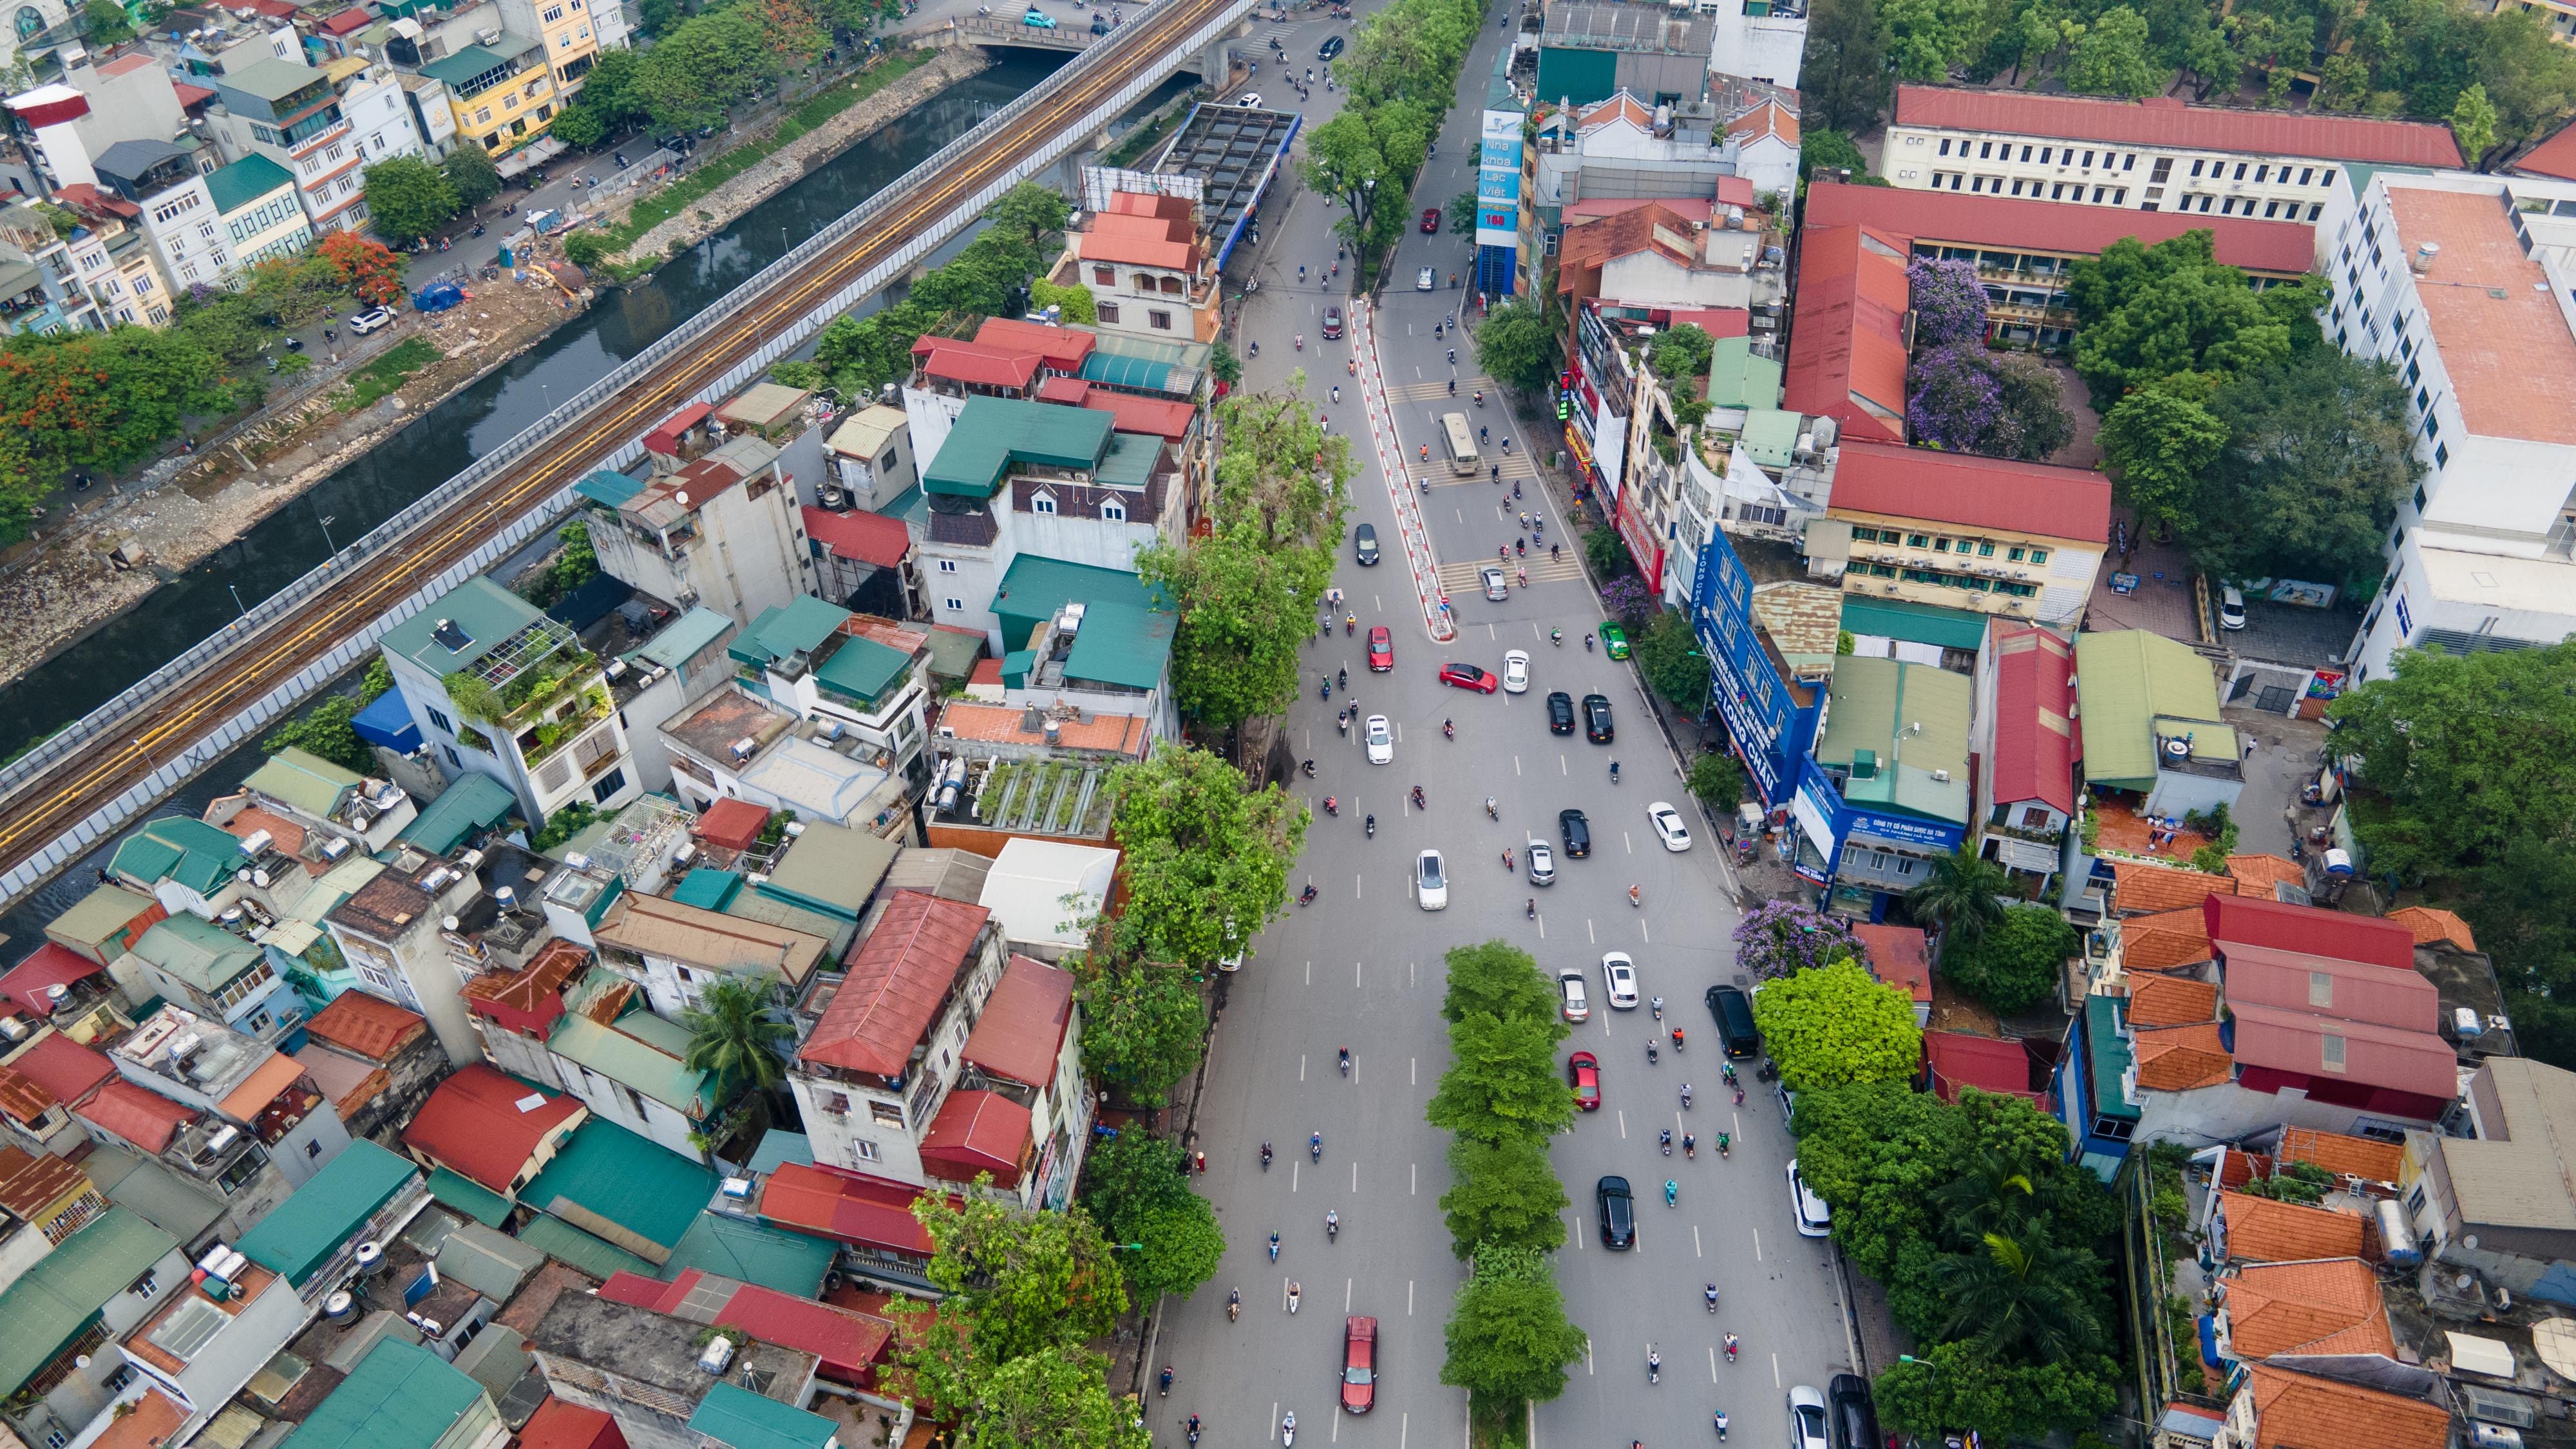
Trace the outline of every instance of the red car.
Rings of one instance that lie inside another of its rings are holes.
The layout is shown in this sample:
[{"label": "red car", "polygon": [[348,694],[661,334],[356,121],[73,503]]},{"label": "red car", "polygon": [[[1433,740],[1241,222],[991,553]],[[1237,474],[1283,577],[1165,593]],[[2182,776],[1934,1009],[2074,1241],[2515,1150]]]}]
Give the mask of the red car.
[{"label": "red car", "polygon": [[1499,686],[1499,677],[1478,667],[1469,664],[1452,662],[1441,665],[1439,676],[1441,682],[1452,686],[1488,694],[1495,692]]},{"label": "red car", "polygon": [[1579,1110],[1596,1111],[1600,1104],[1599,1072],[1597,1058],[1589,1051],[1577,1051],[1568,1058],[1569,1083],[1575,1094]]},{"label": "red car", "polygon": [[1345,1343],[1345,1363],[1342,1375],[1342,1408],[1354,1414],[1368,1413],[1374,1406],[1376,1369],[1374,1353],[1377,1335],[1377,1321],[1372,1317],[1355,1315],[1346,1318]]},{"label": "red car", "polygon": [[1371,629],[1368,639],[1368,667],[1373,672],[1390,672],[1394,666],[1390,628],[1384,626],[1376,626]]},{"label": "red car", "polygon": [[1421,231],[1426,234],[1437,234],[1442,218],[1442,209],[1436,206],[1424,209],[1421,221]]}]

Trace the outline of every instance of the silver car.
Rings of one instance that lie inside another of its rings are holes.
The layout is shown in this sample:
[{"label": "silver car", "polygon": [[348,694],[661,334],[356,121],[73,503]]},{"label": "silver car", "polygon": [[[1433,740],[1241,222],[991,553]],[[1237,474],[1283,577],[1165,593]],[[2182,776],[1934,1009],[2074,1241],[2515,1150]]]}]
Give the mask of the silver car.
[{"label": "silver car", "polygon": [[1542,886],[1552,884],[1556,877],[1551,846],[1545,841],[1531,837],[1526,843],[1526,860],[1528,877],[1532,884]]},{"label": "silver car", "polygon": [[1425,912],[1446,909],[1448,891],[1443,857],[1438,850],[1424,850],[1417,857],[1416,883],[1418,904]]},{"label": "silver car", "polygon": [[1830,1449],[1825,1402],[1822,1394],[1811,1386],[1797,1386],[1788,1392],[1788,1402],[1790,1425],[1789,1449]]},{"label": "silver car", "polygon": [[1484,566],[1479,574],[1485,597],[1491,601],[1505,601],[1508,597],[1508,582],[1502,570],[1493,566]]}]

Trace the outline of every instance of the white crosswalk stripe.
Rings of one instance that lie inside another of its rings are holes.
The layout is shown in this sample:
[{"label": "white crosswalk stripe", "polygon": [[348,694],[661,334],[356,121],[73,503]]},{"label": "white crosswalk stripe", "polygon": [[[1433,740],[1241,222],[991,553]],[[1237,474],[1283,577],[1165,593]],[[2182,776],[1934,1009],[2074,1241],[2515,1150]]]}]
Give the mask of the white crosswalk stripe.
[{"label": "white crosswalk stripe", "polygon": [[[1526,562],[1532,584],[1582,578],[1581,565],[1570,556],[1552,560],[1533,556],[1525,560],[1516,558],[1514,565],[1505,570],[1507,578],[1517,584],[1519,567]],[[1453,596],[1482,593],[1480,570],[1488,565],[1472,560],[1463,562],[1446,562],[1441,565],[1439,575],[1443,590]]]}]

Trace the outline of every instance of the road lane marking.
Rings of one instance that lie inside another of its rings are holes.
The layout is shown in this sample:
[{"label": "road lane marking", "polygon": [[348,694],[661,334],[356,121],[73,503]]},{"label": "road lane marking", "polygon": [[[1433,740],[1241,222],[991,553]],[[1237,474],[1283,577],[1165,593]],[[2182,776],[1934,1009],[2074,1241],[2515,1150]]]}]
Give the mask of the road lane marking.
[{"label": "road lane marking", "polygon": [[1594,922],[1588,917],[1586,921],[1587,931],[1587,939],[1592,944],[1597,944],[1597,933]]},{"label": "road lane marking", "polygon": [[1411,1317],[1414,1313],[1414,1291],[1415,1285],[1414,1280],[1408,1280],[1407,1287],[1407,1315]]},{"label": "road lane marking", "polygon": [[1418,1195],[1418,1163],[1410,1165],[1411,1172],[1410,1179],[1409,1195]]},{"label": "road lane marking", "polygon": [[1307,1058],[1305,1054],[1300,1054],[1299,1078],[1301,1085],[1306,1079]]},{"label": "road lane marking", "polygon": [[1355,1159],[1351,1165],[1351,1189],[1354,1194],[1356,1193],[1358,1173],[1358,1165]]},{"label": "road lane marking", "polygon": [[1700,1231],[1698,1226],[1695,1222],[1692,1228],[1695,1256],[1704,1258],[1705,1254],[1701,1242]]},{"label": "road lane marking", "polygon": [[1350,1313],[1353,1303],[1353,1295],[1355,1291],[1355,1279],[1346,1277],[1346,1297],[1345,1310],[1346,1316]]},{"label": "road lane marking", "polygon": [[1627,1135],[1624,1117],[1624,1108],[1614,1110],[1614,1114],[1617,1122],[1620,1137],[1624,1141]]},{"label": "road lane marking", "polygon": [[1305,964],[1305,984],[1311,987],[1312,975],[1312,962],[1310,958]]},{"label": "road lane marking", "polygon": [[1714,1385],[1717,1381],[1717,1348],[1712,1344],[1709,1351],[1711,1381]]},{"label": "road lane marking", "polygon": [[1409,1059],[1409,1085],[1418,1086],[1418,1057]]},{"label": "road lane marking", "polygon": [[1597,1374],[1597,1369],[1594,1359],[1592,1342],[1587,1335],[1585,1350],[1585,1358],[1588,1375]]},{"label": "road lane marking", "polygon": [[1752,1232],[1755,1255],[1758,1264],[1763,1260],[1758,1227],[1754,1227]]},{"label": "road lane marking", "polygon": [[1538,919],[1539,933],[1542,940],[1544,940],[1546,936],[1544,917],[1543,913]]},{"label": "road lane marking", "polygon": [[1560,753],[1560,771],[1561,775],[1570,775],[1570,769],[1566,757]]},{"label": "road lane marking", "polygon": [[1647,943],[1651,944],[1651,935],[1649,929],[1641,918],[1640,923],[1641,936]]},{"label": "road lane marking", "polygon": [[1780,1371],[1778,1355],[1776,1351],[1771,1354],[1772,1364],[1774,1372],[1774,1382],[1775,1390],[1783,1388],[1783,1382]]},{"label": "road lane marking", "polygon": [[1403,1449],[1409,1430],[1409,1414],[1400,1414],[1399,1449]]},{"label": "road lane marking", "polygon": [[1298,1191],[1302,1164],[1296,1164],[1292,1159],[1292,1194]]},{"label": "road lane marking", "polygon": [[1628,853],[1632,854],[1635,853],[1632,839],[1630,838],[1629,833],[1623,830],[1622,833],[1623,845]]},{"label": "road lane marking", "polygon": [[1364,968],[1364,962],[1355,962],[1355,974],[1354,985],[1356,989],[1362,987],[1362,972]]}]

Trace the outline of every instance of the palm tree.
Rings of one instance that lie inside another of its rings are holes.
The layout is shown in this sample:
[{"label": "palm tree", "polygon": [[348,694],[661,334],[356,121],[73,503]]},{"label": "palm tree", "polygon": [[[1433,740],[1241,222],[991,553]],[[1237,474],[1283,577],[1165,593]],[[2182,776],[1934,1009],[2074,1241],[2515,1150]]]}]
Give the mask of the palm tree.
[{"label": "palm tree", "polygon": [[2050,1241],[2048,1224],[2034,1221],[2015,1236],[1989,1232],[1982,1237],[1982,1251],[1943,1256],[1934,1266],[1935,1281],[1954,1307],[1945,1331],[1950,1337],[1972,1339],[1989,1354],[1999,1356],[2026,1346],[2036,1361],[2063,1362],[2094,1347],[2102,1336],[2085,1289],[2100,1276],[2101,1265],[2089,1250],[2061,1247]]},{"label": "palm tree", "polygon": [[1945,1226],[1956,1239],[1976,1241],[1991,1231],[2012,1232],[2034,1209],[2035,1184],[2020,1162],[2002,1151],[1988,1149],[1979,1153],[1965,1172],[1932,1192],[1931,1201],[1941,1211]]},{"label": "palm tree", "polygon": [[1906,904],[1917,921],[1940,934],[1944,949],[1953,940],[1964,943],[1976,941],[1988,926],[2001,922],[2004,910],[2001,898],[2010,891],[2009,877],[2001,867],[1974,854],[1972,846],[1965,843],[1948,855],[1932,860],[1929,877],[1906,893]]},{"label": "palm tree", "polygon": [[680,1023],[692,1034],[684,1062],[689,1069],[710,1073],[721,1082],[745,1085],[765,1092],[777,1086],[784,1078],[784,1061],[772,1044],[791,1039],[793,1027],[771,1016],[772,979],[765,975],[722,977],[704,991],[701,1006],[683,1011]]}]

